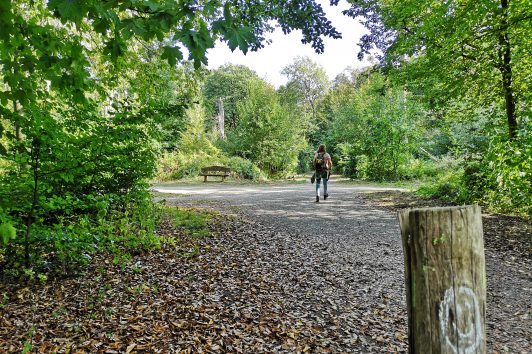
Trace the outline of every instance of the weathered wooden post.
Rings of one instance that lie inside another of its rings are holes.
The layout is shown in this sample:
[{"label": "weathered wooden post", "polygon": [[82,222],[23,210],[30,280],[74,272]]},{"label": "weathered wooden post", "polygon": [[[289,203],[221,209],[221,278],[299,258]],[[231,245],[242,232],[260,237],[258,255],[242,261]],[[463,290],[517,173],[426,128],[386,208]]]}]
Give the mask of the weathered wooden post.
[{"label": "weathered wooden post", "polygon": [[485,264],[481,212],[479,206],[463,206],[457,207],[410,209],[400,211],[399,215],[405,262],[405,279],[408,315],[409,337],[409,352],[413,354],[447,353],[452,354],[471,354],[486,353],[485,316],[486,283],[485,276]]}]

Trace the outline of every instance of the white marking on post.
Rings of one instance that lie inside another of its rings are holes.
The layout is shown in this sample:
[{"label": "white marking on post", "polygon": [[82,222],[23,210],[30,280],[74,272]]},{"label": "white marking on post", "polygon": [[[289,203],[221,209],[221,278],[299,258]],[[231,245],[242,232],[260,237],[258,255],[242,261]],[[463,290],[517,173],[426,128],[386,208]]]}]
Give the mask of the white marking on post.
[{"label": "white marking on post", "polygon": [[442,345],[448,348],[455,354],[473,354],[480,346],[483,340],[482,333],[480,311],[478,300],[473,290],[467,287],[460,286],[456,295],[453,287],[447,289],[441,302],[439,308],[439,315]]}]

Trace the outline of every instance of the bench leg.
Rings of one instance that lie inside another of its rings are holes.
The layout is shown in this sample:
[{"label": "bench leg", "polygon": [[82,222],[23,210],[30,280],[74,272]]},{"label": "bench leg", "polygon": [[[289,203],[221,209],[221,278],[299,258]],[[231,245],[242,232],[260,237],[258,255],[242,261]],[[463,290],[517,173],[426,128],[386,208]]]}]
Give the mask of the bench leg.
[{"label": "bench leg", "polygon": [[204,184],[207,180],[207,176],[204,176]]},{"label": "bench leg", "polygon": [[222,176],[222,182],[224,182],[225,178],[225,176]]}]

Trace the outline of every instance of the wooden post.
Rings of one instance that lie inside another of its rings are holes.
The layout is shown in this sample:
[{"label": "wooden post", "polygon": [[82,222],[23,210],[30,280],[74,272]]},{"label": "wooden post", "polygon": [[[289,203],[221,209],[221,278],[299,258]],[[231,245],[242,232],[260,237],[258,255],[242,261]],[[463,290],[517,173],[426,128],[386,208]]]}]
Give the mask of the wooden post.
[{"label": "wooden post", "polygon": [[485,264],[481,212],[479,206],[463,206],[457,207],[410,209],[400,211],[399,215],[405,262],[405,279],[408,316],[409,338],[409,353],[416,354],[442,353],[449,354],[475,354],[486,353],[485,316],[486,283],[485,276]]}]

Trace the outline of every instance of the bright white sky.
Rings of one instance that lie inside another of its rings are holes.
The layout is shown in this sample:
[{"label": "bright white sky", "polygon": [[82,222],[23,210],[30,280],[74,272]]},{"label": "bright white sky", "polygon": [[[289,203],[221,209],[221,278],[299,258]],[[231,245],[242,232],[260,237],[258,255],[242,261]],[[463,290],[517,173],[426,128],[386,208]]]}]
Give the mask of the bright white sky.
[{"label": "bright white sky", "polygon": [[293,62],[294,58],[298,56],[307,56],[322,66],[326,71],[331,80],[349,66],[354,68],[368,66],[369,62],[360,62],[357,58],[358,48],[357,44],[360,38],[366,31],[359,21],[343,15],[341,11],[350,7],[345,0],[340,1],[339,6],[329,6],[329,0],[318,0],[326,13],[327,17],[342,35],[341,39],[325,38],[325,50],[323,54],[316,54],[309,44],[305,45],[301,43],[301,31],[295,31],[285,36],[280,29],[269,35],[273,42],[257,52],[249,52],[245,56],[238,48],[232,53],[225,43],[218,42],[214,48],[210,50],[207,55],[209,63],[208,68],[214,69],[226,63],[239,64],[248,66],[276,87],[286,83],[286,78],[280,73],[283,67]]}]

